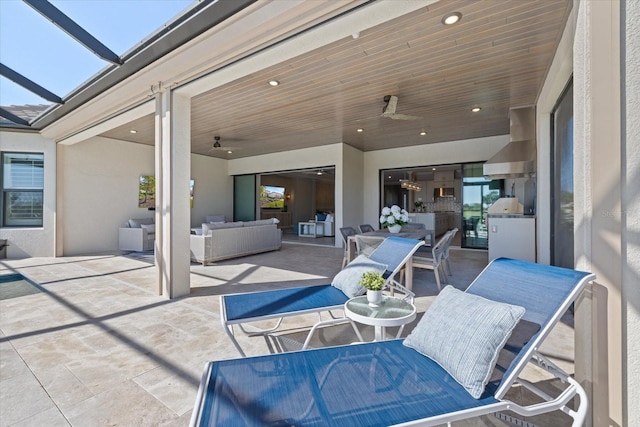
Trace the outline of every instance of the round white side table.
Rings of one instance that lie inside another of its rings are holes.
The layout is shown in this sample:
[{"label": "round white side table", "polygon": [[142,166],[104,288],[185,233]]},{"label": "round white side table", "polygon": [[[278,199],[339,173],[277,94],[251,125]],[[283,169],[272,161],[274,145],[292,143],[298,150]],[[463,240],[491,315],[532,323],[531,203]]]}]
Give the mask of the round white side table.
[{"label": "round white side table", "polygon": [[396,337],[399,338],[405,325],[416,319],[416,307],[412,304],[398,298],[384,296],[380,305],[376,307],[369,306],[366,295],[352,298],[345,303],[344,311],[347,317],[359,323],[374,326],[375,334],[375,341],[386,340],[386,327],[390,327],[401,326]]}]

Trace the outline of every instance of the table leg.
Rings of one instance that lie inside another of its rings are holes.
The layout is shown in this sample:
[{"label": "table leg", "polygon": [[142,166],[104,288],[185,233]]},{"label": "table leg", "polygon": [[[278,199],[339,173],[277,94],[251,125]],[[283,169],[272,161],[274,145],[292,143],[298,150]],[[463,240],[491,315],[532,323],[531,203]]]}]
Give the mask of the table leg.
[{"label": "table leg", "polygon": [[348,262],[351,262],[355,257],[356,252],[357,250],[356,245],[356,241],[354,236],[349,236],[347,240],[347,248]]},{"label": "table leg", "polygon": [[409,257],[409,258],[405,264],[405,282],[404,286],[409,290],[412,290],[413,276],[413,266],[412,257]]},{"label": "table leg", "polygon": [[374,341],[382,341],[386,340],[386,328],[382,326],[374,326],[374,332],[375,330],[374,337]]}]

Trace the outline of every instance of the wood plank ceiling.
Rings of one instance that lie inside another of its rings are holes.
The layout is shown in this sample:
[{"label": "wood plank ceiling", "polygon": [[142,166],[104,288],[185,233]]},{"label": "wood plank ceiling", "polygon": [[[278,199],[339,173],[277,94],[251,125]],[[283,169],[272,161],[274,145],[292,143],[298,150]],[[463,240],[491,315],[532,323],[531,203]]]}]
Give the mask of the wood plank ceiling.
[{"label": "wood plank ceiling", "polygon": [[[197,96],[192,101],[192,152],[222,158],[236,158],[342,142],[367,151],[462,139],[508,134],[508,108],[534,105],[572,4],[570,0],[444,0],[415,12],[361,33],[357,39],[348,37],[301,56]],[[103,136],[146,144],[154,144],[153,116],[148,116],[107,132]],[[398,95],[398,113],[421,117],[417,120],[395,120],[381,117],[385,95]],[[463,18],[456,25],[446,26],[441,23],[442,16],[451,12],[460,12]],[[215,135],[221,136],[221,145],[232,150],[230,155],[226,149],[212,149]],[[273,88],[267,81],[276,79],[281,83]],[[483,108],[477,114],[470,111],[476,106]]]}]

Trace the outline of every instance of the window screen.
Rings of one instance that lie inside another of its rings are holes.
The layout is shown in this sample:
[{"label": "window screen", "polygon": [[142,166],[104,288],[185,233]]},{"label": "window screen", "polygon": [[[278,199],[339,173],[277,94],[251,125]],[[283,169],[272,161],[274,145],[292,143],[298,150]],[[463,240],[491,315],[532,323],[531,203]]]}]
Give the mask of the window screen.
[{"label": "window screen", "polygon": [[4,152],[2,156],[2,226],[42,226],[43,208],[44,164],[44,155],[40,153],[12,153]]}]

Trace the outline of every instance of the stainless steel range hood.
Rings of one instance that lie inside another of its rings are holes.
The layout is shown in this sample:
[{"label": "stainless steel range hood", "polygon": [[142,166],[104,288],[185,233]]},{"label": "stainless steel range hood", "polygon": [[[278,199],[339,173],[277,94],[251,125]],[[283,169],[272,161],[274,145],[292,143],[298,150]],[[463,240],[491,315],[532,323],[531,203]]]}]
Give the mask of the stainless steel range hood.
[{"label": "stainless steel range hood", "polygon": [[535,107],[510,108],[510,142],[483,165],[483,173],[487,178],[494,179],[529,177],[536,172],[536,150],[535,127]]}]

